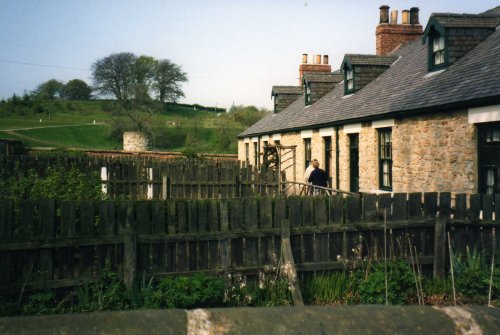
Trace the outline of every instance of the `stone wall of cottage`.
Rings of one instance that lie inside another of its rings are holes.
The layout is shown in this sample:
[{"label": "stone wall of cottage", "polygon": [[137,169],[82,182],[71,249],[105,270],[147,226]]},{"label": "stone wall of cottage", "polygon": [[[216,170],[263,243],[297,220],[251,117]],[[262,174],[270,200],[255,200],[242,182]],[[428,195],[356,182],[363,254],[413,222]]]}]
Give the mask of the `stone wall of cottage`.
[{"label": "stone wall of cottage", "polygon": [[397,122],[393,130],[393,183],[395,192],[412,192],[447,191],[459,193],[472,193],[476,191],[477,179],[477,132],[475,126],[467,123],[467,110],[462,111],[435,113],[412,118],[408,118]]},{"label": "stone wall of cottage", "polygon": [[[393,168],[393,192],[431,192],[438,191],[458,193],[474,193],[477,189],[477,134],[475,126],[468,123],[466,110],[436,113],[397,120],[392,128]],[[359,135],[359,192],[379,192],[378,130],[369,123],[363,123]],[[339,185],[336,185],[336,161],[335,132],[332,136],[332,152],[331,173],[334,188],[350,192],[349,136],[340,126],[339,131]],[[296,145],[296,173],[295,180],[302,182],[305,166],[304,140],[299,132],[281,133],[281,144],[285,146]],[[316,128],[311,138],[312,157],[319,160],[322,168],[325,169],[324,138]],[[244,142],[240,139],[238,157],[241,161],[245,159]],[[292,167],[286,170],[286,180],[294,180]],[[250,137],[250,162],[253,163],[253,143]],[[273,143],[271,135],[268,143]]]}]

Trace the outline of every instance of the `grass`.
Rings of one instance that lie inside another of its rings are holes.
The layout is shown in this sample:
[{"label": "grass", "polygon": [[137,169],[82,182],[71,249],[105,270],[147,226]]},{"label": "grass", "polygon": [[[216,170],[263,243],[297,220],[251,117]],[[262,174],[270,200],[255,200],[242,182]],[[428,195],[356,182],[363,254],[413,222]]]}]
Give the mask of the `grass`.
[{"label": "grass", "polygon": [[53,128],[45,128],[16,131],[20,134],[29,137],[42,139],[47,142],[53,143],[57,147],[70,147],[83,148],[106,149],[122,149],[122,144],[115,140],[107,138],[108,126],[102,125],[84,125],[82,126],[77,126]]},{"label": "grass", "polygon": [[[122,144],[119,138],[110,138],[109,134],[111,129],[112,114],[111,101],[58,101],[50,102],[46,101],[37,103],[32,107],[11,106],[7,104],[0,105],[0,138],[20,140],[28,147],[70,147],[94,149],[122,149]],[[159,113],[152,116],[152,124],[157,128],[171,128],[180,129],[185,134],[185,142],[178,144],[172,144],[167,139],[160,145],[155,145],[157,150],[181,151],[196,149],[197,152],[213,152],[236,153],[236,134],[247,127],[232,119],[216,113],[188,106],[168,105]],[[233,137],[234,144],[221,149],[218,138],[222,128]],[[15,131],[9,133],[4,131]]]}]

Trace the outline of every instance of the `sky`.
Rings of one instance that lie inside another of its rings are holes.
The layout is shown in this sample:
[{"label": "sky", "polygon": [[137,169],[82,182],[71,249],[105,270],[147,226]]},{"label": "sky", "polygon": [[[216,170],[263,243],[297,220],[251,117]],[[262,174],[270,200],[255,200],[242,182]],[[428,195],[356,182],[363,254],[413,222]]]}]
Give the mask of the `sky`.
[{"label": "sky", "polygon": [[272,108],[271,89],[273,85],[298,85],[298,69],[303,53],[328,55],[333,69],[339,68],[345,53],[375,54],[375,29],[379,19],[379,7],[384,4],[399,12],[398,19],[401,23],[401,10],[420,7],[420,23],[425,27],[431,12],[479,13],[499,5],[498,0],[442,0],[388,1],[358,0],[353,1],[325,0],[186,0],[181,1],[159,0],[140,1],[114,0],[74,0],[70,1],[28,0],[0,0],[0,99],[32,91],[41,83],[53,78],[65,82],[78,77],[91,85],[91,65],[97,60],[117,52],[131,52],[137,55],[146,55],[161,59],[168,59],[182,67],[190,80],[182,86],[186,97],[178,102],[230,108],[232,104]]}]

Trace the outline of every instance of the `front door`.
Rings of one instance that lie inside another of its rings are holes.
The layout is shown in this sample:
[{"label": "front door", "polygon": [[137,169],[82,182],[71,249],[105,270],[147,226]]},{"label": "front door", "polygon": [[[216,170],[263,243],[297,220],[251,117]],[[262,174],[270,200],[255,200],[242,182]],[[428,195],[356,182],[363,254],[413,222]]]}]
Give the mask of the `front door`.
[{"label": "front door", "polygon": [[332,142],[331,137],[324,137],[324,156],[325,160],[324,165],[325,172],[327,175],[330,187],[331,187],[332,183],[331,177],[331,169],[332,155],[331,151],[332,147]]},{"label": "front door", "polygon": [[349,152],[350,174],[350,192],[359,192],[359,134],[349,134]]},{"label": "front door", "polygon": [[479,136],[479,192],[485,194],[491,194],[500,193],[500,122],[488,124],[478,126]]}]

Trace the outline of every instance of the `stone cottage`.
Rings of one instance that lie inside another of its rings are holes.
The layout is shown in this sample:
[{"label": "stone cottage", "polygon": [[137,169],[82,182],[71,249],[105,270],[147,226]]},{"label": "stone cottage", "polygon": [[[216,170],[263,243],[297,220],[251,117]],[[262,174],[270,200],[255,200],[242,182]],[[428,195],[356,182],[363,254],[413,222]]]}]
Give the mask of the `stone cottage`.
[{"label": "stone cottage", "polygon": [[330,72],[316,59],[316,64],[307,64],[307,54],[300,69],[301,95],[297,88],[282,91],[273,89],[273,98],[281,102],[283,94],[295,94],[296,100],[288,99],[286,105],[276,103],[274,112],[260,120],[238,136],[238,159],[258,166],[263,163],[262,154],[266,145],[279,145],[293,148],[296,168],[284,170],[287,180],[302,181],[303,172],[311,159],[316,158],[329,175],[332,188],[356,192],[417,192],[446,191],[460,193],[500,193],[500,6],[481,14],[432,14],[424,30],[419,22],[418,7],[403,11],[401,24],[397,20],[397,11],[389,12],[389,6],[381,6],[380,11],[380,22],[376,29],[376,55],[346,54],[338,72]]}]

